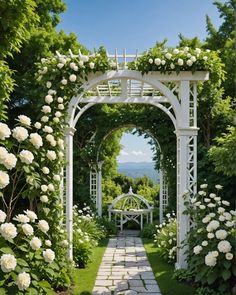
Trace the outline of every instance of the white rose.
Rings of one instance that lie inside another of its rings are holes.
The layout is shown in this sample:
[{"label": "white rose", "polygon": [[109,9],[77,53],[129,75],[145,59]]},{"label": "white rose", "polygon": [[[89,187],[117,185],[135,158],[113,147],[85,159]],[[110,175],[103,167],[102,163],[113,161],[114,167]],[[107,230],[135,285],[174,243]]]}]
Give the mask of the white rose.
[{"label": "white rose", "polygon": [[62,115],[62,113],[58,111],[55,113],[56,118],[57,116],[59,119]]},{"label": "white rose", "polygon": [[45,123],[49,121],[49,118],[46,116],[42,116],[41,120],[44,124]]},{"label": "white rose", "polygon": [[44,174],[49,174],[50,172],[50,171],[48,167],[44,167],[43,166],[42,171]]},{"label": "white rose", "polygon": [[215,233],[216,238],[222,240],[224,240],[227,236],[228,235],[226,231],[224,230],[217,230]]},{"label": "white rose", "polygon": [[212,252],[209,252],[205,257],[205,264],[208,266],[215,266],[217,262],[216,256],[215,258],[212,254]]},{"label": "white rose", "polygon": [[89,57],[86,55],[80,55],[80,60],[84,62],[88,62],[89,61]]},{"label": "white rose", "polygon": [[54,185],[51,183],[48,185],[48,190],[51,191],[55,191]]},{"label": "white rose", "polygon": [[37,220],[38,218],[35,212],[27,209],[27,210],[23,212],[29,217],[29,218],[31,222],[35,222],[36,218]]},{"label": "white rose", "polygon": [[43,232],[45,233],[49,230],[49,226],[48,222],[44,220],[40,220],[38,224],[39,229]]},{"label": "white rose", "polygon": [[216,220],[212,220],[208,225],[206,229],[207,229],[208,232],[212,232],[212,231],[217,229],[220,225],[220,223]]},{"label": "white rose", "polygon": [[37,133],[31,133],[30,136],[30,142],[33,144],[36,149],[39,149],[42,145],[43,147],[43,144],[42,137]]},{"label": "white rose", "polygon": [[209,187],[208,186],[208,184],[201,184],[200,187],[202,189]]},{"label": "white rose", "polygon": [[224,187],[220,185],[219,185],[215,185],[215,188],[218,190],[220,190]]},{"label": "white rose", "polygon": [[66,85],[67,85],[67,80],[65,78],[61,80],[61,84]]},{"label": "white rose", "polygon": [[94,69],[95,65],[93,62],[90,62],[89,65],[90,69]]},{"label": "white rose", "polygon": [[1,223],[0,230],[0,234],[3,235],[1,236],[7,240],[12,239],[14,239],[17,235],[17,230],[14,224],[10,223],[3,223],[2,225]]},{"label": "white rose", "polygon": [[198,207],[202,210],[203,210],[207,207],[205,205],[201,205]]},{"label": "white rose", "polygon": [[6,273],[10,272],[16,268],[17,262],[17,261],[14,255],[10,254],[3,254],[0,259],[1,268],[4,273]]},{"label": "white rose", "polygon": [[200,191],[197,193],[201,196],[206,196],[206,192],[204,191]]},{"label": "white rose", "polygon": [[232,215],[236,216],[236,210],[230,210],[231,215]]},{"label": "white rose", "polygon": [[208,203],[212,200],[208,198],[204,198],[204,200],[207,204]]},{"label": "white rose", "polygon": [[46,139],[48,142],[55,141],[55,139],[53,135],[49,134],[46,136]]},{"label": "white rose", "polygon": [[60,181],[60,175],[54,175],[53,178],[53,180],[58,181]]},{"label": "white rose", "polygon": [[203,56],[203,60],[205,61],[209,58],[207,56]]},{"label": "white rose", "polygon": [[208,214],[210,215],[209,216],[213,218],[214,216],[215,218],[216,214],[212,212]]},{"label": "white rose", "polygon": [[57,100],[58,103],[63,103],[63,98],[62,97],[58,97]]},{"label": "white rose", "polygon": [[207,216],[203,218],[202,221],[204,223],[208,223],[210,221],[210,217],[208,216]]},{"label": "white rose", "polygon": [[231,220],[232,219],[232,215],[230,213],[226,212],[223,213],[223,214],[226,219],[227,220]]},{"label": "white rose", "polygon": [[231,253],[226,253],[225,256],[227,260],[232,260],[233,258],[233,254]]},{"label": "white rose", "polygon": [[58,63],[57,66],[60,70],[62,67],[64,67],[64,64],[62,63]]},{"label": "white rose", "polygon": [[50,81],[47,81],[46,83],[46,87],[49,88],[51,88],[52,84]]},{"label": "white rose", "polygon": [[207,246],[208,244],[208,242],[207,241],[203,241],[202,244],[202,246]]},{"label": "white rose", "polygon": [[77,65],[73,62],[70,63],[70,68],[73,69],[75,69],[73,68]]},{"label": "white rose", "polygon": [[0,170],[0,189],[2,189],[6,187],[10,182],[10,180],[9,175],[5,172]]},{"label": "white rose", "polygon": [[23,290],[27,289],[30,285],[31,281],[30,275],[28,273],[24,272],[20,273],[19,273],[16,280],[16,285],[17,285],[19,290]]},{"label": "white rose", "polygon": [[173,54],[167,53],[166,52],[165,56],[167,59],[171,59],[172,55]]},{"label": "white rose", "polygon": [[59,158],[62,159],[64,158],[64,153],[60,151],[58,154]]},{"label": "white rose", "polygon": [[47,113],[51,113],[51,107],[47,105],[44,105],[41,110],[42,112],[46,114]]},{"label": "white rose", "polygon": [[40,196],[40,201],[43,203],[47,203],[48,202],[48,198],[47,195],[44,195]]},{"label": "white rose", "polygon": [[161,63],[161,59],[159,58],[155,58],[154,62],[158,67]]},{"label": "white rose", "polygon": [[5,222],[6,218],[6,213],[4,211],[0,210],[0,223],[1,223]]},{"label": "white rose", "polygon": [[198,245],[193,248],[193,252],[197,255],[201,252],[203,248],[199,245]]},{"label": "white rose", "polygon": [[222,204],[226,206],[230,206],[230,203],[228,201],[222,200]]},{"label": "white rose", "polygon": [[27,224],[23,224],[22,227],[22,229],[25,235],[30,236],[34,234],[34,232],[33,227],[29,224],[25,223]]},{"label": "white rose", "polygon": [[179,51],[176,47],[173,51],[174,54],[178,54],[179,52]]},{"label": "white rose", "polygon": [[225,212],[225,209],[223,207],[219,207],[217,211],[220,215],[221,214]]},{"label": "white rose", "polygon": [[178,65],[181,66],[185,63],[184,62],[182,58],[181,60],[179,57],[178,61]]},{"label": "white rose", "polygon": [[175,67],[175,66],[172,62],[170,65],[171,70],[172,69],[176,68]]},{"label": "white rose", "polygon": [[27,150],[23,150],[21,151],[19,156],[22,163],[31,164],[33,162],[34,158],[33,154],[29,151]]},{"label": "white rose", "polygon": [[199,54],[201,53],[201,49],[197,48],[195,50],[196,54],[200,55]]},{"label": "white rose", "polygon": [[46,103],[51,104],[53,101],[53,97],[52,96],[48,94],[48,95],[45,96],[45,101]]},{"label": "white rose", "polygon": [[189,59],[190,60],[186,60],[188,61],[186,62],[188,66],[192,66],[193,62]]},{"label": "white rose", "polygon": [[166,63],[165,59],[164,61],[163,59],[161,62],[162,65],[165,65]]},{"label": "white rose", "polygon": [[225,217],[222,215],[220,216],[219,217],[219,221],[225,221]]},{"label": "white rose", "polygon": [[15,139],[17,139],[18,142],[21,142],[28,138],[28,130],[23,127],[16,127],[12,130],[12,134]]},{"label": "white rose", "polygon": [[233,222],[235,221],[227,221],[225,225],[228,227],[233,227],[235,223]]},{"label": "white rose", "polygon": [[77,78],[78,77],[74,74],[71,74],[69,77],[70,82],[75,82]]},{"label": "white rose", "polygon": [[0,163],[3,163],[6,159],[8,155],[8,152],[5,147],[0,147]]},{"label": "white rose", "polygon": [[209,196],[212,198],[215,198],[216,196],[216,194],[212,193],[211,192]]},{"label": "white rose", "polygon": [[150,58],[148,61],[151,65],[153,63],[153,59]]},{"label": "white rose", "polygon": [[196,57],[195,56],[191,56],[190,60],[193,62],[196,62]]},{"label": "white rose", "polygon": [[48,189],[47,185],[41,185],[41,190],[44,192],[46,192]]},{"label": "white rose", "polygon": [[52,263],[55,258],[55,254],[54,251],[53,251],[50,249],[45,249],[47,250],[43,251],[43,256],[45,261],[49,263]]},{"label": "white rose", "polygon": [[45,245],[49,247],[51,247],[52,244],[50,240],[45,240]]},{"label": "white rose", "polygon": [[217,202],[221,200],[221,197],[216,197],[213,199]]},{"label": "white rose", "polygon": [[13,219],[20,223],[27,223],[31,220],[28,218],[29,217],[23,214],[20,214],[16,215]]},{"label": "white rose", "polygon": [[53,122],[58,123],[60,122],[59,118],[55,117],[53,118]]},{"label": "white rose", "polygon": [[63,65],[66,64],[67,61],[65,57],[60,57],[59,60],[59,62],[63,64]]},{"label": "white rose", "polygon": [[48,150],[46,155],[48,159],[52,161],[56,159],[56,155],[55,151],[49,150]]},{"label": "white rose", "polygon": [[8,126],[8,125],[4,123],[0,123],[0,140],[5,140],[5,139],[10,137],[11,133],[11,131]]},{"label": "white rose", "polygon": [[220,241],[217,246],[217,247],[219,251],[220,252],[225,253],[230,252],[232,247],[230,243],[226,240],[222,240],[224,241]]},{"label": "white rose", "polygon": [[208,233],[207,236],[209,239],[213,239],[215,235],[212,233]]},{"label": "white rose", "polygon": [[81,59],[78,63],[79,66],[82,67],[83,67],[84,63]]},{"label": "white rose", "polygon": [[64,110],[64,105],[62,104],[58,104],[58,109],[63,110]]},{"label": "white rose", "polygon": [[30,126],[31,124],[31,119],[28,117],[24,115],[19,115],[18,118],[20,123],[26,125],[26,126]]},{"label": "white rose", "polygon": [[58,144],[61,150],[64,150],[64,140],[62,139],[58,139]]},{"label": "white rose", "polygon": [[13,169],[16,165],[17,161],[17,159],[14,154],[9,153],[6,158],[4,162],[3,163],[4,166],[9,170]]},{"label": "white rose", "polygon": [[46,125],[45,127],[44,125],[43,131],[46,133],[53,133],[53,131],[52,127]]},{"label": "white rose", "polygon": [[60,245],[63,247],[67,247],[69,244],[67,240],[62,240],[64,241],[61,241]]},{"label": "white rose", "polygon": [[214,208],[216,205],[212,203],[210,203],[206,205],[210,208]]},{"label": "white rose", "polygon": [[33,237],[31,241],[30,240],[30,245],[33,250],[37,250],[41,248],[40,247],[42,246],[42,244],[41,240],[37,237]]}]

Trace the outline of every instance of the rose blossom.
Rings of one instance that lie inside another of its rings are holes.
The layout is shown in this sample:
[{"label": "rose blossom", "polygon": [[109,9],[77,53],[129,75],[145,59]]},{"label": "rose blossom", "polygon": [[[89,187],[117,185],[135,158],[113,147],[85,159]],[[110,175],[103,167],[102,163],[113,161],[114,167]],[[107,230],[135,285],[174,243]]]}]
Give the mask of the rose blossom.
[{"label": "rose blossom", "polygon": [[21,151],[19,156],[22,163],[31,164],[33,162],[34,158],[33,154],[29,151],[27,150],[23,150]]},{"label": "rose blossom", "polygon": [[94,69],[95,65],[93,62],[90,62],[89,65],[90,69]]},{"label": "rose blossom", "polygon": [[48,202],[48,198],[47,195],[44,195],[40,196],[40,201],[43,203],[47,203]]},{"label": "rose blossom", "polygon": [[27,210],[23,212],[29,217],[29,218],[31,222],[35,222],[36,218],[37,220],[38,218],[35,212],[27,209]]},{"label": "rose blossom", "polygon": [[202,246],[207,246],[208,244],[208,242],[206,240],[202,242]]},{"label": "rose blossom", "polygon": [[212,232],[212,231],[217,229],[220,225],[218,221],[216,220],[212,220],[208,225],[206,229],[207,229],[208,232]]},{"label": "rose blossom", "polygon": [[217,261],[216,257],[211,253],[213,252],[209,252],[205,257],[205,264],[208,266],[215,266],[217,262]]},{"label": "rose blossom", "polygon": [[48,167],[44,167],[43,166],[42,171],[44,174],[49,174],[50,172],[50,171]]},{"label": "rose blossom", "polygon": [[0,123],[0,140],[5,140],[5,139],[10,137],[11,133],[11,131],[8,126],[8,125],[4,123]]},{"label": "rose blossom", "polygon": [[215,185],[215,188],[218,190],[220,190],[224,187],[220,185],[219,185]]},{"label": "rose blossom", "polygon": [[43,113],[47,114],[45,113],[51,113],[51,107],[46,105],[42,106],[42,109],[41,109]]},{"label": "rose blossom", "polygon": [[36,149],[39,149],[43,144],[42,137],[37,133],[31,133],[30,136],[30,141]]},{"label": "rose blossom", "polygon": [[42,116],[41,120],[44,124],[45,123],[49,121],[49,118],[46,116]]},{"label": "rose blossom", "polygon": [[227,260],[232,260],[233,258],[233,254],[231,253],[226,253],[225,256]]},{"label": "rose blossom", "polygon": [[41,190],[44,192],[46,192],[48,189],[47,185],[41,185]]},{"label": "rose blossom", "polygon": [[6,187],[10,182],[10,180],[9,175],[5,172],[0,170],[0,189],[2,189]]},{"label": "rose blossom", "polygon": [[45,249],[47,250],[43,251],[43,256],[45,261],[49,263],[52,263],[55,258],[55,254],[54,251],[53,251],[50,249]]},{"label": "rose blossom", "polygon": [[23,127],[16,127],[12,130],[12,134],[15,139],[17,139],[18,142],[21,142],[28,138],[28,130]]},{"label": "rose blossom", "polygon": [[5,222],[6,217],[6,213],[4,211],[0,210],[0,221],[1,223]]},{"label": "rose blossom", "polygon": [[52,161],[56,159],[56,155],[55,151],[48,150],[46,155],[48,159]]},{"label": "rose blossom", "polygon": [[51,183],[48,185],[48,190],[51,191],[55,191],[54,185]]},{"label": "rose blossom", "polygon": [[3,235],[1,236],[7,240],[12,239],[14,239],[17,235],[17,230],[14,224],[10,223],[3,223],[2,225],[1,223],[0,230],[0,234]]},{"label": "rose blossom", "polygon": [[188,66],[192,66],[193,62],[189,59],[190,60],[186,60],[188,61],[186,62]]},{"label": "rose blossom", "polygon": [[8,155],[8,152],[5,147],[0,147],[0,162],[3,163],[6,159]]},{"label": "rose blossom", "polygon": [[37,250],[41,248],[40,247],[42,246],[42,244],[41,240],[37,237],[33,237],[31,241],[30,240],[30,245],[33,250]]},{"label": "rose blossom", "polygon": [[14,255],[10,254],[3,254],[0,259],[1,268],[4,273],[6,273],[10,272],[16,268],[17,262],[17,261]]},{"label": "rose blossom", "polygon": [[193,252],[197,255],[202,251],[202,247],[198,245],[193,248]]},{"label": "rose blossom", "polygon": [[185,63],[184,62],[182,58],[181,60],[179,57],[178,61],[178,65],[181,66]]},{"label": "rose blossom", "polygon": [[20,214],[16,215],[13,219],[20,223],[27,223],[31,220],[28,218],[29,217],[23,214]]},{"label": "rose blossom", "polygon": [[64,105],[62,104],[58,104],[58,109],[63,110],[64,110]]},{"label": "rose blossom", "polygon": [[50,240],[45,240],[45,245],[49,247],[51,247],[52,244]]},{"label": "rose blossom", "polygon": [[209,187],[208,186],[208,184],[201,184],[200,187],[202,189]]},{"label": "rose blossom", "polygon": [[49,226],[47,221],[43,220],[40,220],[38,224],[38,226],[41,231],[45,233],[49,230]]},{"label": "rose blossom", "polygon": [[27,224],[23,224],[22,227],[22,229],[25,235],[30,236],[34,234],[34,232],[33,227],[29,224],[25,223]]},{"label": "rose blossom", "polygon": [[53,180],[58,181],[60,181],[60,175],[54,175],[53,178]]},{"label": "rose blossom", "polygon": [[4,161],[3,164],[6,168],[6,169],[11,170],[16,166],[17,160],[16,156],[14,154],[10,153],[8,153],[7,156]]},{"label": "rose blossom", "polygon": [[19,115],[18,118],[20,123],[26,125],[26,126],[30,126],[31,124],[31,119],[28,117],[24,115]]},{"label": "rose blossom", "polygon": [[77,78],[76,75],[72,74],[69,76],[70,83],[71,82],[75,82]]},{"label": "rose blossom", "polygon": [[217,230],[215,233],[216,238],[222,240],[224,240],[227,236],[228,235],[226,231],[224,230]]},{"label": "rose blossom", "polygon": [[61,82],[64,86],[65,85],[67,84],[67,80],[66,79],[62,79]]},{"label": "rose blossom", "polygon": [[208,232],[207,237],[210,239],[214,238],[215,235],[213,233],[209,233]]},{"label": "rose blossom", "polygon": [[224,241],[220,241],[217,246],[217,247],[219,251],[220,252],[225,253],[230,252],[232,247],[230,243],[226,240],[222,240]]},{"label": "rose blossom", "polygon": [[23,290],[27,289],[30,285],[31,281],[30,275],[28,273],[24,272],[20,273],[19,273],[16,280],[16,285],[17,285],[19,290]]},{"label": "rose blossom", "polygon": [[47,126],[44,126],[43,131],[47,133],[53,133],[53,129],[49,126],[45,125]]}]

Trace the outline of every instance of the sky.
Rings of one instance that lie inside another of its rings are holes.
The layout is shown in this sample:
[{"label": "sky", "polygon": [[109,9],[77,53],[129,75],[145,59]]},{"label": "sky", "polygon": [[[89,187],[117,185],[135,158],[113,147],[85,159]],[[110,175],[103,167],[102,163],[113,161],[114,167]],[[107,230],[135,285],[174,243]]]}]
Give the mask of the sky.
[{"label": "sky", "polygon": [[[162,41],[166,38],[168,39],[167,46],[176,46],[178,43],[178,36],[180,33],[189,38],[197,36],[203,41],[206,37],[206,14],[209,15],[215,27],[219,27],[221,20],[216,8],[213,4],[213,0],[63,0],[67,5],[67,11],[61,15],[61,22],[58,26],[58,30],[62,29],[67,33],[75,32],[80,43],[91,50],[104,45],[109,53],[114,53],[116,47],[120,53],[125,47],[127,54],[134,54],[138,48],[139,53],[155,45],[156,41]],[[133,162],[145,161],[149,162],[152,161],[152,152],[147,144],[147,140],[140,137],[129,134],[124,134],[121,141],[123,148],[118,158],[118,162],[135,161]]]}]

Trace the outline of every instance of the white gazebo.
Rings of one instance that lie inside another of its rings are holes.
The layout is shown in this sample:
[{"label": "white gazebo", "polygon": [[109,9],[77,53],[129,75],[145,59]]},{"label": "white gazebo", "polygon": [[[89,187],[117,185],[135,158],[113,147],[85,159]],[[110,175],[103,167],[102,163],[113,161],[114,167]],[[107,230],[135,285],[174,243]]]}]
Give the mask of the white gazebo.
[{"label": "white gazebo", "polygon": [[131,186],[129,192],[121,195],[115,198],[108,208],[109,220],[112,221],[112,215],[114,215],[115,222],[117,227],[122,231],[124,224],[129,221],[133,221],[137,223],[142,230],[145,219],[147,223],[153,223],[153,208],[143,196],[133,193]]},{"label": "white gazebo", "polygon": [[97,72],[88,76],[82,87],[83,91],[78,96],[74,96],[69,103],[68,114],[68,127],[65,132],[67,155],[66,184],[66,211],[68,239],[70,243],[69,257],[72,259],[73,255],[72,251],[73,229],[73,136],[76,130],[76,124],[81,116],[92,106],[105,103],[112,104],[116,103],[147,104],[154,106],[162,110],[169,117],[173,124],[175,131],[177,143],[177,162],[176,166],[177,174],[177,252],[176,268],[186,268],[186,248],[182,247],[182,243],[185,239],[190,225],[190,217],[184,214],[185,208],[183,195],[188,191],[191,195],[196,193],[197,183],[197,136],[198,132],[197,121],[197,81],[207,81],[210,75],[205,71],[181,71],[177,74],[174,70],[165,74],[158,71],[151,71],[145,74],[141,73],[140,71],[128,69],[127,62],[137,60],[139,54],[133,55],[127,55],[124,50],[123,54],[108,55],[116,64],[116,70],[109,70],[104,73]]}]

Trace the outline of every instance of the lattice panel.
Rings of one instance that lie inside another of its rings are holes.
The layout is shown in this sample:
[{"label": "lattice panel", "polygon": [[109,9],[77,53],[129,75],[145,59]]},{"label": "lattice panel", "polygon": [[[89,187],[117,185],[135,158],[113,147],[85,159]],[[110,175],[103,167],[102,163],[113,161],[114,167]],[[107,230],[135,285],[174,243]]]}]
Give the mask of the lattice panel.
[{"label": "lattice panel", "polygon": [[189,126],[192,127],[197,127],[197,84],[196,82],[192,82],[191,84],[190,82],[190,88],[189,105]]},{"label": "lattice panel", "polygon": [[166,208],[168,205],[168,189],[167,180],[167,176],[165,171],[163,171],[163,212],[165,212]]},{"label": "lattice panel", "polygon": [[97,175],[97,171],[93,168],[91,168],[90,173],[90,197],[92,202],[96,205],[97,196],[98,182]]},{"label": "lattice panel", "polygon": [[195,159],[196,155],[196,140],[197,140],[196,136],[189,136],[188,141],[188,160],[187,164],[188,178],[188,189],[189,191],[191,196],[195,194],[196,192],[196,163]]}]

